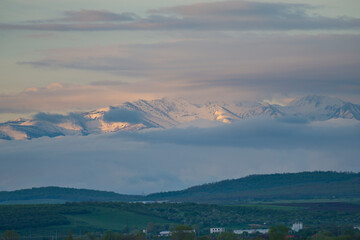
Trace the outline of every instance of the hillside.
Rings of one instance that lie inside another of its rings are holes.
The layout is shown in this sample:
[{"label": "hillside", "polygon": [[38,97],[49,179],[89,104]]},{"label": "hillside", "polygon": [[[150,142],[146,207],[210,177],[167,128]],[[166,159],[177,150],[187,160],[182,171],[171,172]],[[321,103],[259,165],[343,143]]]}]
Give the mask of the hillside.
[{"label": "hillside", "polygon": [[76,202],[83,202],[94,201],[98,202],[119,201],[133,201],[137,199],[141,198],[141,196],[137,196],[120,194],[114,192],[83,189],[68,188],[56,187],[38,187],[40,188],[35,188],[12,191],[4,191],[0,192],[0,204],[3,203],[53,203]]},{"label": "hillside", "polygon": [[180,191],[176,191],[152,194],[147,196],[148,199],[161,200],[199,202],[222,203],[233,203],[251,201],[264,201],[285,200],[308,199],[328,199],[351,198],[360,198],[360,173],[317,172],[303,172],[301,173],[291,173],[263,175],[253,175],[238,179],[222,181],[193,187]]},{"label": "hillside", "polygon": [[360,198],[360,173],[318,172],[303,172],[299,173],[292,173],[261,175],[252,175],[242,178],[195,186],[184,190],[156,193],[145,196],[127,195],[111,192],[81,189],[53,187],[46,187],[12,191],[6,191],[0,192],[0,203],[51,203],[76,202],[95,201],[99,202],[120,201],[126,202],[139,201],[159,201],[182,202],[230,203],[234,204],[252,201],[264,201],[262,202],[281,200],[318,199],[339,199]]}]

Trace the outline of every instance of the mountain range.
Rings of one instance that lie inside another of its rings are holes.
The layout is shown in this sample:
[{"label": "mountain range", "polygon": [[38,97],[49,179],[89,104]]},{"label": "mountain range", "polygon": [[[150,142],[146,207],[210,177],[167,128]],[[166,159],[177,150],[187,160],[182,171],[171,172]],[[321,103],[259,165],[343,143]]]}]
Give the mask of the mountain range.
[{"label": "mountain range", "polygon": [[95,201],[100,202],[118,201],[129,202],[139,201],[144,202],[162,201],[179,202],[215,203],[232,204],[255,201],[262,201],[267,202],[281,200],[328,199],[343,199],[360,198],[360,173],[330,172],[325,172],[317,171],[315,172],[287,173],[282,174],[252,175],[243,178],[227,180],[195,186],[184,190],[156,193],[143,196],[139,195],[128,195],[111,192],[81,189],[54,187],[44,187],[11,191],[4,191],[0,192],[0,203],[4,204],[13,203],[47,203]]},{"label": "mountain range", "polygon": [[340,99],[331,97],[314,95],[296,99],[284,106],[276,104],[253,102],[233,102],[231,103],[209,102],[205,104],[197,104],[191,103],[183,99],[174,99],[166,98],[148,101],[144,100],[140,100],[132,102],[126,102],[117,106],[112,106],[87,112],[78,113],[60,114],[40,113],[36,114],[30,119],[18,119],[11,121],[0,123],[0,139],[9,140],[31,139],[45,136],[50,137],[73,135],[85,135],[97,133],[104,133],[122,131],[134,131],[151,128],[170,128],[175,127],[198,120],[205,120],[216,121],[224,123],[231,123],[235,121],[260,117],[269,118],[296,118],[303,119],[307,121],[323,121],[342,118],[349,119],[360,120],[360,105],[344,101]]}]

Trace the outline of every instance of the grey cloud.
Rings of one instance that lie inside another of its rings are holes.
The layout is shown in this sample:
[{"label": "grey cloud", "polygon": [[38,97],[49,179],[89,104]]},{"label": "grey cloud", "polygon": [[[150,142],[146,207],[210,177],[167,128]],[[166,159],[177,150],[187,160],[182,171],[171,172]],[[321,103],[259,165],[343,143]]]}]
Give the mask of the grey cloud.
[{"label": "grey cloud", "polygon": [[96,86],[120,86],[127,85],[128,83],[121,81],[116,81],[105,80],[101,81],[95,81],[91,83],[91,85]]},{"label": "grey cloud", "polygon": [[33,116],[34,120],[40,121],[44,121],[54,123],[61,123],[66,121],[67,119],[67,117],[63,115],[59,114],[52,114],[40,112],[41,113],[38,113]]},{"label": "grey cloud", "polygon": [[158,130],[141,132],[131,132],[117,134],[118,137],[125,137],[131,140],[148,142],[153,143],[167,143],[183,145],[200,146],[228,146],[242,148],[267,149],[326,149],[333,147],[348,149],[353,149],[360,145],[360,124],[353,126],[311,126],[305,119],[290,118],[276,120],[268,119],[261,119],[243,120],[235,122],[231,124],[212,128],[197,128]]},{"label": "grey cloud", "polygon": [[73,57],[68,59],[57,58],[32,61],[24,61],[19,63],[36,67],[64,68],[103,71],[126,76],[140,76],[169,83],[180,79],[185,84],[177,85],[177,91],[185,91],[201,89],[245,89],[260,92],[270,92],[284,94],[345,94],[357,94],[360,90],[359,78],[360,74],[360,50],[357,46],[360,39],[360,35],[306,35],[292,36],[280,34],[270,36],[244,35],[237,38],[220,38],[193,40],[152,44],[136,44],[123,46],[129,55],[125,59],[120,53],[116,56]]},{"label": "grey cloud", "polygon": [[133,193],[137,194],[180,189],[198,184],[230,178],[236,178],[252,174],[283,172],[292,172],[316,170],[360,171],[360,163],[356,158],[360,153],[359,146],[359,125],[353,128],[347,127],[324,126],[320,128],[303,123],[283,123],[272,120],[259,120],[252,123],[246,122],[209,129],[174,129],[165,131],[142,133],[138,135],[116,135],[111,137],[107,135],[98,135],[49,138],[41,138],[28,141],[8,141],[0,142],[0,190],[6,190],[37,186],[55,185],[110,190],[122,193]]},{"label": "grey cloud", "polygon": [[309,123],[309,120],[305,118],[301,117],[294,117],[288,116],[290,117],[283,117],[278,119],[278,121],[286,123],[303,124]]},{"label": "grey cloud", "polygon": [[64,11],[63,13],[64,17],[62,18],[42,20],[31,20],[24,23],[37,24],[44,24],[63,23],[70,22],[77,23],[81,23],[112,22],[124,22],[133,21],[139,18],[135,13],[128,12],[116,13],[111,12],[104,10],[91,10],[84,9],[77,11]]},{"label": "grey cloud", "polygon": [[[195,4],[186,6],[180,6],[149,11],[149,16],[142,18],[137,18],[135,14],[131,13],[122,13],[120,14],[102,11],[83,10],[78,12],[67,11],[62,21],[76,21],[76,23],[62,23],[60,19],[55,19],[42,23],[8,24],[1,24],[0,29],[19,30],[70,31],[101,31],[124,30],[205,30],[209,31],[216,30],[233,30],[237,31],[266,30],[307,30],[330,29],[359,29],[360,25],[360,19],[343,17],[333,18],[311,15],[306,12],[314,7],[310,5],[300,4],[278,3],[267,3],[240,1],[226,1],[224,2]],[[127,21],[122,23],[112,23],[116,21]]]},{"label": "grey cloud", "polygon": [[64,14],[66,17],[60,20],[68,21],[81,22],[87,22],[106,21],[132,21],[136,19],[137,18],[136,14],[128,12],[120,13],[121,14],[113,13],[108,11],[90,10],[82,10],[78,11],[65,11]]},{"label": "grey cloud", "polygon": [[140,59],[136,59],[119,57],[97,57],[95,58],[89,58],[85,61],[82,59],[74,59],[70,61],[64,61],[53,59],[49,59],[38,61],[22,61],[17,63],[20,65],[29,65],[38,68],[61,68],[78,69],[96,71],[106,71],[124,75],[137,76],[143,75],[143,72],[138,70],[149,70],[150,68],[149,64],[146,63]]},{"label": "grey cloud", "polygon": [[135,124],[140,123],[143,121],[143,116],[140,112],[128,110],[129,109],[114,108],[109,111],[105,113],[104,114],[103,119],[108,122],[126,122]]},{"label": "grey cloud", "polygon": [[252,16],[268,16],[266,15],[275,16],[288,16],[295,17],[293,16],[303,17],[307,15],[305,11],[317,8],[313,6],[308,4],[299,4],[277,3],[270,3],[243,1],[226,1],[224,2],[200,3],[191,5],[187,5],[171,7],[153,10],[148,11],[151,13],[173,13],[184,16]]},{"label": "grey cloud", "polygon": [[253,90],[263,90],[275,92],[279,91],[283,93],[292,94],[356,94],[360,91],[360,84],[359,80],[360,70],[358,63],[346,63],[348,64],[340,63],[338,65],[318,66],[312,66],[296,69],[284,69],[281,71],[265,74],[260,73],[247,76],[229,77],[228,79],[225,75],[223,79],[203,80],[196,81],[191,87],[192,89],[196,88],[200,89],[206,87],[220,87],[245,88]]},{"label": "grey cloud", "polygon": [[80,126],[84,129],[86,129],[86,120],[82,114],[72,112],[66,115],[40,112],[40,113],[35,114],[33,117],[34,120],[43,122],[56,123],[54,124],[62,123],[68,121],[72,122]]}]

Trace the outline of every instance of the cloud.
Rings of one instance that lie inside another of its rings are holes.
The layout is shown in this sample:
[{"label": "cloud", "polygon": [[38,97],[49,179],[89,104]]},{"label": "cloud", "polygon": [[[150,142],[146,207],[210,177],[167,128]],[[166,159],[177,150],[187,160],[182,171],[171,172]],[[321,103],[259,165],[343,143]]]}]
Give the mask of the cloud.
[{"label": "cloud", "polygon": [[41,121],[42,123],[46,122],[56,124],[63,123],[68,121],[80,126],[84,129],[86,129],[86,121],[87,121],[81,113],[71,112],[66,115],[50,113],[39,112],[33,116],[33,120],[37,121]]},{"label": "cloud", "polygon": [[[174,95],[175,87],[178,94],[199,95],[200,88],[205,95],[214,97],[230,95],[239,96],[239,91],[243,93],[256,92],[263,97],[272,97],[266,94],[280,94],[299,95],[312,93],[317,94],[349,94],[356,95],[360,88],[358,79],[360,75],[360,52],[357,46],[360,39],[360,35],[343,35],[331,34],[307,35],[299,34],[295,35],[279,34],[264,35],[252,34],[242,34],[236,37],[226,36],[207,38],[191,39],[169,42],[162,42],[150,44],[135,44],[87,47],[83,48],[54,49],[44,52],[44,59],[29,61],[20,61],[20,65],[28,65],[39,68],[54,69],[72,69],[102,72],[125,77],[141,78],[155,86],[150,89],[163,93],[159,96]],[[149,84],[143,87],[138,83],[137,88],[145,91]],[[130,87],[123,85],[124,90]],[[210,93],[205,90],[214,91]]]},{"label": "cloud", "polygon": [[143,115],[139,112],[126,109],[117,108],[113,108],[108,111],[109,112],[104,113],[103,119],[108,122],[126,122],[134,124],[141,123],[143,120]]},{"label": "cloud", "polygon": [[236,178],[252,174],[314,170],[360,171],[360,163],[355,156],[359,156],[359,123],[352,125],[329,123],[317,125],[294,121],[290,123],[266,119],[259,119],[255,121],[242,121],[235,124],[203,129],[196,128],[178,129],[145,132],[138,134],[91,135],[84,137],[78,136],[34,139],[30,141],[5,141],[0,143],[0,190],[16,189],[28,187],[53,185],[110,190],[122,193],[133,193],[137,194],[180,189],[198,184],[230,178]]},{"label": "cloud", "polygon": [[[17,30],[60,31],[108,31],[131,30],[192,30],[201,31],[205,30],[209,31],[228,30],[236,31],[287,30],[316,30],[325,29],[329,30],[360,29],[360,19],[345,17],[331,18],[309,14],[308,11],[316,7],[305,4],[275,3],[268,3],[244,1],[223,1],[221,2],[205,3],[150,10],[147,16],[142,18],[138,17],[133,13],[114,13],[106,11],[89,10],[73,11],[68,11],[64,12],[65,18],[53,19],[39,23],[30,22],[21,24],[1,24],[0,29]],[[68,20],[75,23],[66,23]]]},{"label": "cloud", "polygon": [[291,17],[298,16],[297,18],[302,18],[307,15],[306,11],[308,10],[315,9],[316,7],[306,4],[273,3],[256,2],[244,1],[227,1],[223,2],[199,3],[191,5],[185,5],[165,8],[154,10],[148,11],[151,13],[173,13],[184,16],[190,16],[194,17],[199,16],[257,16],[261,17],[266,16],[287,16]]},{"label": "cloud", "polygon": [[61,21],[85,22],[109,21],[132,21],[136,19],[137,18],[136,14],[127,12],[122,13],[118,14],[103,10],[83,10],[85,9],[78,11],[66,11],[64,12],[65,18],[59,19]]},{"label": "cloud", "polygon": [[[10,94],[4,94],[0,95],[0,113],[23,113],[44,111],[47,112],[64,112],[77,111],[87,109],[94,109],[122,103],[128,101],[136,100],[140,98],[145,99],[151,99],[155,98],[155,94],[151,92],[152,87],[148,86],[149,91],[144,91],[137,86],[137,84],[130,85],[122,84],[117,85],[111,84],[110,85],[106,84],[102,85],[96,84],[87,84],[82,85],[78,84],[64,84],[54,83],[44,87],[26,89],[22,92]],[[50,119],[52,115],[44,115]]]},{"label": "cloud", "polygon": [[40,112],[40,113],[35,114],[33,118],[34,118],[35,121],[40,120],[38,121],[43,121],[58,124],[56,123],[61,123],[66,121],[67,119],[64,115],[58,114],[52,114]]},{"label": "cloud", "polygon": [[195,146],[218,146],[244,148],[267,149],[326,149],[334,147],[346,149],[353,149],[360,144],[360,124],[346,126],[342,125],[324,126],[320,125],[314,126],[310,125],[304,119],[290,118],[276,120],[268,119],[255,119],[238,121],[233,123],[211,128],[193,128],[181,129],[177,128],[164,130],[159,130],[140,132],[129,132],[119,133],[115,135],[121,138],[125,137],[130,140],[153,143],[164,143]]},{"label": "cloud", "polygon": [[143,71],[139,73],[138,70],[144,70],[148,69],[148,66],[140,60],[118,57],[114,58],[110,56],[106,57],[98,57],[94,59],[87,59],[84,63],[83,59],[74,59],[72,62],[53,59],[49,59],[40,61],[22,61],[17,64],[24,65],[29,65],[38,68],[51,68],[55,69],[60,68],[77,69],[84,70],[101,71],[105,71],[117,73],[124,75],[135,76],[142,76]]},{"label": "cloud", "polygon": [[[98,80],[99,75],[89,76],[89,83],[79,84],[66,84],[54,83],[44,87],[33,87],[17,93],[0,95],[0,112],[43,112],[87,110],[139,99],[149,99],[180,96],[194,101],[219,100],[223,101],[244,100],[256,100],[271,99],[274,95],[292,97],[310,94],[332,95],[359,103],[360,50],[357,46],[360,39],[360,35],[339,35],[335,34],[303,35],[270,34],[272,35],[245,34],[234,38],[230,36],[216,38],[193,39],[145,44],[134,44],[51,49],[43,52],[43,59],[19,62],[23,65],[36,67],[38,72],[44,70],[59,74],[59,69],[72,69],[109,74],[113,80]],[[108,79],[108,75],[102,75],[101,79]]]}]

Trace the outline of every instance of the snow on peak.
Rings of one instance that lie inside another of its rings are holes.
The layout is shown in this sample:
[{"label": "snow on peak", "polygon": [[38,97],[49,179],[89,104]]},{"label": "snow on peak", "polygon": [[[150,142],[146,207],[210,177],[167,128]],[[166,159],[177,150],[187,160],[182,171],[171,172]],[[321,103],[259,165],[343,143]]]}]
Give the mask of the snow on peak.
[{"label": "snow on peak", "polygon": [[349,119],[360,120],[360,105],[345,102],[337,98],[313,95],[296,99],[287,106],[282,106],[265,102],[237,102],[233,103],[215,102],[208,102],[204,104],[195,104],[180,98],[173,99],[169,98],[157,99],[149,101],[145,100],[139,100],[132,102],[126,102],[117,106],[112,106],[82,113],[69,113],[68,115],[54,114],[47,114],[43,113],[35,115],[33,119],[23,119],[16,121],[11,121],[4,123],[0,123],[0,139],[17,139],[32,138],[46,136],[54,137],[68,135],[85,135],[95,133],[126,131],[135,131],[148,128],[168,128],[180,126],[191,126],[191,122],[211,121],[221,123],[230,123],[244,119],[249,119],[257,117],[275,118],[290,117],[298,117],[306,119],[310,121],[324,121],[332,119]]},{"label": "snow on peak", "polygon": [[325,96],[311,95],[303,97],[299,98],[298,98],[293,101],[288,105],[293,106],[307,106],[309,105],[314,107],[325,106],[340,106],[344,104],[344,103],[345,102],[338,98]]},{"label": "snow on peak", "polygon": [[335,118],[339,118],[354,119],[360,120],[360,105],[345,102],[338,98],[325,96],[320,96],[312,95],[296,99],[287,106],[283,107],[282,110],[286,115],[296,116],[300,116],[308,119],[309,120],[321,120],[319,121],[327,120]]}]

